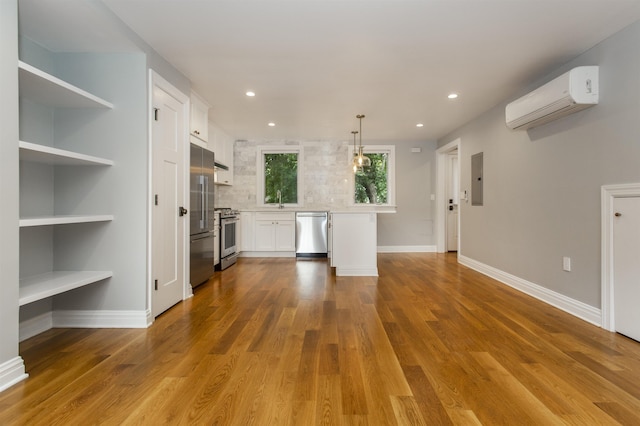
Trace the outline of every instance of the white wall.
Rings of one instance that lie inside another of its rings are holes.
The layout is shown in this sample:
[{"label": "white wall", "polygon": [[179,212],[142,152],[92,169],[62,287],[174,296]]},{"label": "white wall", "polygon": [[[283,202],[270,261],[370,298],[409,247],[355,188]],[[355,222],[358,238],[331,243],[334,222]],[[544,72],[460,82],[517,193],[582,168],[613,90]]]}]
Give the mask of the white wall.
[{"label": "white wall", "polygon": [[[236,141],[234,145],[234,183],[232,187],[216,186],[216,206],[249,209],[256,208],[257,179],[256,174],[256,147],[263,145],[302,145],[304,149],[304,189],[305,209],[340,209],[348,206],[352,195],[349,178],[352,173],[349,162],[348,153],[349,141],[257,141]],[[434,202],[430,201],[430,196],[434,191],[436,142],[367,141],[366,146],[381,145],[396,145],[396,192],[397,214],[380,214],[378,218],[378,246],[404,248],[408,250],[423,250],[436,244],[433,232]],[[421,153],[411,153],[412,146],[421,148]]]},{"label": "white wall", "polygon": [[[509,131],[504,124],[504,102],[439,141],[439,147],[457,138],[461,139],[463,157],[460,158],[461,174],[461,190],[470,190],[470,157],[479,152],[484,152],[484,206],[461,205],[461,254],[467,257],[596,308],[600,308],[600,188],[603,184],[640,182],[640,22],[614,35],[556,71],[523,88],[521,93],[514,94],[514,99],[572,68],[581,65],[600,65],[600,105],[528,131]],[[572,272],[562,271],[562,256],[572,257]]]}]

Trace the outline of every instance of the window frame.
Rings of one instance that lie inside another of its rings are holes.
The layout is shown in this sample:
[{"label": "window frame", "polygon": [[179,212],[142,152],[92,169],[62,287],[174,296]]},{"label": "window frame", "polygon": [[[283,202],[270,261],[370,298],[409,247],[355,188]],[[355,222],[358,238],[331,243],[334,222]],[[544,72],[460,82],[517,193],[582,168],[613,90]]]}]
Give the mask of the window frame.
[{"label": "window frame", "polygon": [[284,207],[302,207],[304,198],[304,166],[303,162],[304,156],[304,151],[302,146],[286,145],[284,146],[257,146],[257,157],[256,162],[257,166],[257,188],[256,195],[257,199],[256,205],[260,207],[277,207],[278,203],[265,203],[264,199],[265,195],[264,154],[289,154],[293,153],[298,155],[297,170],[297,203],[283,203]]},{"label": "window frame", "polygon": [[[350,192],[349,203],[349,207],[361,208],[382,207],[396,207],[396,188],[395,184],[396,178],[395,173],[396,170],[395,145],[371,145],[367,146],[363,146],[363,150],[364,154],[388,154],[387,175],[387,203],[378,203],[374,204],[360,203],[355,203],[355,173],[350,170],[349,184]],[[355,153],[353,145],[350,145],[348,151],[348,165],[350,166]]]}]

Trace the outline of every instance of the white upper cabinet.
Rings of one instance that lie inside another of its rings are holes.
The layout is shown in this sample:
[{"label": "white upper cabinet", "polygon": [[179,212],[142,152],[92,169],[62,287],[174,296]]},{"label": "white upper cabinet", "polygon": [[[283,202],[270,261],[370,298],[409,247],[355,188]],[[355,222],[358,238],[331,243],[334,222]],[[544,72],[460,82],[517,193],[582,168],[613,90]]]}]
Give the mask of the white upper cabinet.
[{"label": "white upper cabinet", "polygon": [[209,122],[210,138],[209,142],[213,149],[215,156],[215,160],[218,165],[216,168],[216,184],[223,185],[233,185],[233,172],[234,168],[233,164],[234,160],[234,138],[229,135],[212,122]]},{"label": "white upper cabinet", "polygon": [[192,137],[190,141],[205,147],[209,139],[208,122],[208,111],[210,107],[202,98],[195,93],[191,91],[190,133]]}]

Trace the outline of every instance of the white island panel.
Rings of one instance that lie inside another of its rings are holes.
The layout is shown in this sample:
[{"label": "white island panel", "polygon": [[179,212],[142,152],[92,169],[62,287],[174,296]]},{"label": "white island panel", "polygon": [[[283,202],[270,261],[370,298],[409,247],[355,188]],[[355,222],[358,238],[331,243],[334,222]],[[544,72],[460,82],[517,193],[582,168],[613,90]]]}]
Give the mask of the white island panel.
[{"label": "white island panel", "polygon": [[332,266],[336,267],[336,276],[378,276],[377,259],[377,214],[373,212],[357,212],[339,213],[331,213],[332,253]]}]

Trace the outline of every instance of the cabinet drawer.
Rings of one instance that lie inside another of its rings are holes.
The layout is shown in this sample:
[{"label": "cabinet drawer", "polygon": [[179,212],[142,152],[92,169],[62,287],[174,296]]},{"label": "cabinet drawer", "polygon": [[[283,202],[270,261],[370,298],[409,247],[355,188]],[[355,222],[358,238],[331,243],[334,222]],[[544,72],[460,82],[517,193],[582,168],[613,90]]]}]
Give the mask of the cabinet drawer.
[{"label": "cabinet drawer", "polygon": [[283,221],[290,220],[292,221],[295,220],[295,212],[256,212],[255,220]]}]

